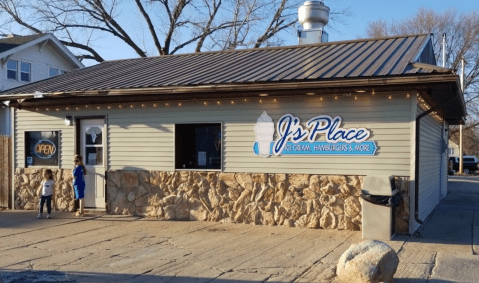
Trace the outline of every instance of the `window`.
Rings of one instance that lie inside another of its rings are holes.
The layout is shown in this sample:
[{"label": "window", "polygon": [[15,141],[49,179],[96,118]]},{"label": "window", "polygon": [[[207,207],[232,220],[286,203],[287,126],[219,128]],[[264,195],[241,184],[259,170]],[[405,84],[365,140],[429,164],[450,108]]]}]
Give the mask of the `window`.
[{"label": "window", "polygon": [[25,132],[25,157],[26,167],[33,166],[58,166],[58,141],[59,131],[32,131],[28,132]]},{"label": "window", "polygon": [[206,124],[177,124],[175,127],[175,150],[176,154],[175,167],[177,169],[221,169],[221,158],[222,154],[221,137],[221,123],[208,123]]},{"label": "window", "polygon": [[19,80],[23,82],[30,82],[31,80],[31,64],[29,63],[24,62],[20,61],[20,76],[18,78],[18,64],[19,62],[16,60],[9,60],[7,63],[7,77],[8,79]]},{"label": "window", "polygon": [[20,67],[20,80],[26,82],[30,82],[31,78],[31,64],[29,63],[21,62]]},{"label": "window", "polygon": [[49,70],[49,75],[50,77],[54,77],[58,75],[59,75],[59,70],[58,68],[54,68],[50,67]]},{"label": "window", "polygon": [[10,79],[17,80],[17,69],[18,61],[14,60],[8,60],[7,65],[7,78]]},{"label": "window", "polygon": [[92,125],[84,128],[84,143],[85,157],[84,162],[85,160],[85,165],[90,166],[103,166],[103,133],[101,125]]}]

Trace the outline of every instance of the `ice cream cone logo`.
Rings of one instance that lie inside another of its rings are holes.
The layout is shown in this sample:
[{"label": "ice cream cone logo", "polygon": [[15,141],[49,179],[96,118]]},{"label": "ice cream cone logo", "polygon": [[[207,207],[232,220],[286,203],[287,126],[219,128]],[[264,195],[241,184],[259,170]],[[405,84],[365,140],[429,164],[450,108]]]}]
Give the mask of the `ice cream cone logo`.
[{"label": "ice cream cone logo", "polygon": [[259,156],[266,157],[270,156],[271,150],[271,143],[273,142],[274,130],[274,124],[272,118],[268,115],[266,111],[264,111],[257,120],[255,128],[256,141],[258,145]]}]

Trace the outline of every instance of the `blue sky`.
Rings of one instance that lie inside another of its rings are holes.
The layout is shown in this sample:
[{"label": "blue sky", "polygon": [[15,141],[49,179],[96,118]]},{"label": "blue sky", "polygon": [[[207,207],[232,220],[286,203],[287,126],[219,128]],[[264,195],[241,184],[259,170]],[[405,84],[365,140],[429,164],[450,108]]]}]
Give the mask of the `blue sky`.
[{"label": "blue sky", "polygon": [[455,8],[459,12],[467,13],[473,10],[479,11],[479,0],[458,0],[454,1],[448,0],[397,0],[393,1],[385,0],[332,0],[328,1],[324,1],[326,5],[334,5],[340,7],[351,7],[351,10],[354,15],[347,20],[347,26],[335,25],[339,32],[329,32],[329,37],[330,41],[347,40],[355,39],[359,36],[364,36],[364,32],[367,26],[368,21],[372,20],[376,20],[381,18],[390,22],[391,19],[400,20],[407,18],[414,14],[420,7],[430,8],[437,11],[443,11],[449,8]]},{"label": "blue sky", "polygon": [[[334,24],[335,30],[325,27],[329,34],[329,41],[353,40],[359,37],[365,37],[365,31],[368,21],[372,20],[376,20],[381,18],[388,21],[393,20],[400,20],[414,15],[418,9],[422,7],[431,8],[438,11],[443,11],[449,8],[456,8],[459,13],[475,10],[479,11],[479,0],[459,0],[455,1],[445,0],[398,0],[394,1],[382,0],[324,0],[325,4],[337,10],[349,7],[354,16],[346,18],[346,25]],[[107,60],[111,60],[138,57],[136,53],[130,48],[116,39],[106,38],[103,40],[99,40],[97,46],[102,46],[98,50],[103,57]],[[294,45],[298,43],[294,33],[284,34],[285,45]],[[182,53],[193,52],[188,47]],[[84,62],[89,66],[95,62]]]}]

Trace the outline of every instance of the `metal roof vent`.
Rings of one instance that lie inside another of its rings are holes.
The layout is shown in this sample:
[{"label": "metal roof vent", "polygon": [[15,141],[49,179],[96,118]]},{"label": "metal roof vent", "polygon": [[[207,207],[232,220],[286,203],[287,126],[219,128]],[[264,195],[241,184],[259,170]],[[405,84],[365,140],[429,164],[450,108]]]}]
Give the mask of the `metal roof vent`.
[{"label": "metal roof vent", "polygon": [[303,5],[298,8],[298,15],[299,21],[302,26],[302,30],[298,30],[298,36],[299,44],[311,44],[315,43],[328,42],[328,34],[324,30],[324,26],[328,23],[329,19],[329,15],[330,9],[321,1],[306,1]]}]

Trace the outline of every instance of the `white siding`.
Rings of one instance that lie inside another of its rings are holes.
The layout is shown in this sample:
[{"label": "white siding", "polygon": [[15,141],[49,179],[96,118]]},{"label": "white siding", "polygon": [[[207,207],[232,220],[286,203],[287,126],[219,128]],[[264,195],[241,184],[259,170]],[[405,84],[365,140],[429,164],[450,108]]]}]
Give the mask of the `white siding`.
[{"label": "white siding", "polygon": [[59,146],[60,168],[72,169],[73,165],[72,163],[74,152],[74,140],[75,126],[66,126],[64,120],[66,115],[70,115],[70,113],[53,111],[37,113],[25,110],[15,110],[15,135],[14,139],[15,151],[15,168],[24,167],[25,163],[25,131],[59,131]]},{"label": "white siding", "polygon": [[[24,131],[40,129],[60,130],[62,164],[69,168],[74,148],[74,126],[66,127],[63,120],[66,115],[108,115],[108,169],[115,170],[129,168],[152,170],[174,170],[174,128],[176,123],[222,123],[223,127],[223,172],[303,173],[357,175],[384,174],[410,176],[410,137],[411,117],[410,100],[403,95],[397,95],[391,100],[383,96],[364,96],[355,101],[353,97],[341,97],[337,100],[329,96],[320,102],[319,97],[279,98],[275,103],[272,98],[265,98],[261,104],[258,99],[236,100],[234,105],[223,99],[220,106],[211,100],[206,107],[201,101],[185,102],[180,108],[175,102],[167,107],[162,104],[155,109],[150,102],[143,108],[138,103],[131,109],[127,103],[120,110],[117,104],[111,106],[111,111],[103,104],[100,110],[82,107],[80,111],[59,112],[55,111],[37,113],[24,110],[17,111],[16,120],[16,166],[24,166]],[[364,127],[372,131],[370,140],[376,142],[378,149],[375,156],[286,156],[263,158],[253,154],[252,147],[255,141],[254,124],[263,111],[267,111],[275,123],[283,115],[289,113],[299,117],[303,124],[310,118],[319,115],[341,116],[343,120],[342,128]]]},{"label": "white siding", "polygon": [[[21,61],[31,64],[31,82],[32,82],[49,78],[49,67],[59,68],[63,70],[70,71],[74,69],[73,65],[54,47],[52,43],[47,43],[43,48],[41,52],[40,50],[41,43],[20,51],[12,55],[9,59]],[[7,79],[7,66],[0,63],[0,90],[5,90],[27,84],[29,82],[24,82]],[[18,69],[20,66],[20,61],[18,64]],[[18,72],[18,77],[21,75]]]},{"label": "white siding", "polygon": [[[442,151],[442,137],[443,133],[442,126],[442,122],[440,122],[428,115],[420,120],[420,149],[419,172],[419,216],[421,220],[424,220],[432,211],[439,202],[441,198],[441,183],[443,183],[446,172],[445,169],[446,160]],[[418,108],[418,115],[424,112]]]}]

